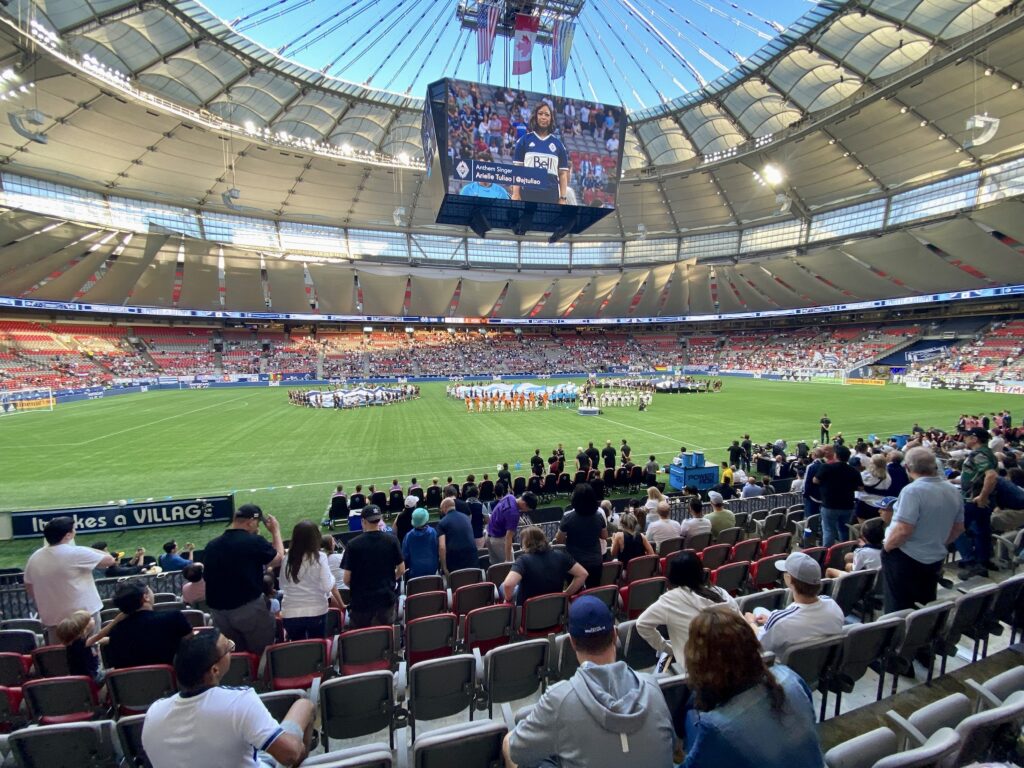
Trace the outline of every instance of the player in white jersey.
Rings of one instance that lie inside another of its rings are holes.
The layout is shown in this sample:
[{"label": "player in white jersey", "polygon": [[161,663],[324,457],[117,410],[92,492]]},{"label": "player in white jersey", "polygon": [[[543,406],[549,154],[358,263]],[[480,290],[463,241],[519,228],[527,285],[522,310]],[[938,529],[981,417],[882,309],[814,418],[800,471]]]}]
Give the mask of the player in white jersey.
[{"label": "player in white jersey", "polygon": [[544,188],[522,188],[516,184],[511,187],[511,199],[532,202],[543,202],[561,204],[567,204],[567,188],[569,177],[569,162],[568,155],[560,139],[552,134],[554,123],[553,115],[549,106],[542,102],[535,109],[528,124],[528,131],[516,144],[513,155],[514,164],[530,168],[544,169],[552,178],[553,183]]}]

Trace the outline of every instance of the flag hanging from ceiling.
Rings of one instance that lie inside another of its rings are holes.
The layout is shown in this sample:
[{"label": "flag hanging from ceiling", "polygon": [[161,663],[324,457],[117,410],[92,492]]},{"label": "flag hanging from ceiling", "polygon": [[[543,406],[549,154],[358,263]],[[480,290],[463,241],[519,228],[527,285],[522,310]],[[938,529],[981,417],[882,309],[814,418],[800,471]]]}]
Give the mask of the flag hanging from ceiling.
[{"label": "flag hanging from ceiling", "polygon": [[559,19],[554,22],[552,33],[552,47],[551,76],[552,80],[564,77],[567,71],[573,39],[575,23]]},{"label": "flag hanging from ceiling", "polygon": [[512,71],[512,75],[522,75],[532,71],[532,52],[539,24],[539,17],[523,14],[517,14],[516,18]]},{"label": "flag hanging from ceiling", "polygon": [[500,14],[499,5],[494,3],[486,3],[482,1],[478,3],[477,20],[478,64],[489,63],[492,57],[493,45],[495,39],[497,22]]}]

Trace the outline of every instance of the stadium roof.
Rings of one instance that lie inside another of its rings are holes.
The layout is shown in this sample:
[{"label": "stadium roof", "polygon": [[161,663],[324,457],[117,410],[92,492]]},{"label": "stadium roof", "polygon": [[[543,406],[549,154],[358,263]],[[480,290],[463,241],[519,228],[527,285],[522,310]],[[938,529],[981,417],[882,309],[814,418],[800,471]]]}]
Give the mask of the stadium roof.
[{"label": "stadium roof", "polygon": [[[899,218],[900,200],[909,195],[938,200],[937,214],[963,213],[1021,193],[1019,166],[998,193],[947,201],[964,187],[977,191],[992,168],[1024,154],[1024,7],[1001,0],[889,0],[882,2],[822,3],[744,63],[695,92],[631,113],[617,211],[574,242],[573,249],[613,241],[625,267],[631,251],[654,254],[635,261],[708,261],[755,257],[812,259],[813,229],[834,215],[878,219],[869,227],[828,226],[836,239],[848,232],[893,233],[915,217]],[[192,0],[12,0],[0,13],[0,70],[10,67],[28,85],[24,94],[15,82],[4,96],[11,112],[39,109],[48,143],[31,142],[5,121],[0,126],[0,152],[7,171],[63,184],[108,200],[127,198],[200,213],[208,220],[240,212],[226,208],[222,195],[233,186],[242,192],[235,204],[257,231],[269,220],[336,227],[405,238],[407,261],[416,264],[415,237],[464,237],[464,230],[433,225],[441,191],[424,180],[419,133],[421,99],[338,80],[281,57],[236,32]],[[997,117],[1001,123],[991,140],[973,147],[966,120],[977,113]],[[891,235],[904,246],[893,251],[866,249],[884,273],[903,252],[923,248],[908,232]],[[785,180],[773,186],[759,175],[767,162],[784,168]],[[848,268],[850,259],[833,253],[818,264],[822,271]],[[468,263],[487,265],[488,258],[476,259],[472,239],[464,248]],[[409,212],[402,226],[395,226],[393,211],[399,205]],[[691,253],[687,244],[696,240],[720,245]],[[508,246],[488,240],[479,249],[495,251]],[[929,273],[920,276],[920,285],[943,282]],[[781,302],[799,306],[805,300],[780,295]],[[840,279],[837,290],[859,293]],[[960,269],[961,288],[972,284]],[[675,244],[656,250],[651,241]]]}]

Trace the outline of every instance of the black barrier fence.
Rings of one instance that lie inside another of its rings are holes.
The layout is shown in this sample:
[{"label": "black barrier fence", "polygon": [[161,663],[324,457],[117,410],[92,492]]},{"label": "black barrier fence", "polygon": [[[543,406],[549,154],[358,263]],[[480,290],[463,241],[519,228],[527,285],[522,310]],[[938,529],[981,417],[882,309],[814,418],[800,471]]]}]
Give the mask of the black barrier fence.
[{"label": "black barrier fence", "polygon": [[[28,596],[23,583],[23,573],[0,574],[0,615],[4,619],[35,617],[37,612],[34,604]],[[114,578],[97,579],[95,583],[101,599],[112,598],[119,583],[129,580],[137,581],[141,580],[151,588],[155,593],[160,592],[180,594],[183,583],[182,572],[174,571],[151,575],[142,575]]]}]

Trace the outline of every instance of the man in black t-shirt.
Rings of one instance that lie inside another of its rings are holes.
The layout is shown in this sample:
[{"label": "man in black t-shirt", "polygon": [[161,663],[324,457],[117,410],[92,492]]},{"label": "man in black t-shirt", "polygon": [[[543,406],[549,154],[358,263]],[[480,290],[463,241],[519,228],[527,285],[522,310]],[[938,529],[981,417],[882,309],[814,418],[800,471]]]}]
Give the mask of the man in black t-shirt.
[{"label": "man in black t-shirt", "polygon": [[749,434],[745,434],[740,444],[743,452],[741,467],[744,471],[749,472],[751,468],[751,461],[753,453],[752,449],[753,447]]},{"label": "man in black t-shirt", "polygon": [[603,459],[605,469],[615,469],[617,453],[610,440],[608,440],[605,447],[601,450],[601,455]]},{"label": "man in black t-shirt", "polygon": [[511,487],[512,483],[512,477],[507,463],[503,463],[502,468],[497,474],[500,481],[505,483],[506,487]]},{"label": "man in black t-shirt", "polygon": [[824,444],[828,443],[830,439],[830,434],[831,420],[825,412],[820,421],[820,442]]},{"label": "man in black t-shirt", "polygon": [[585,452],[590,462],[589,469],[594,469],[598,468],[600,454],[592,442],[588,442],[588,447]]},{"label": "man in black t-shirt", "polygon": [[631,449],[626,439],[622,439],[621,446],[619,451],[623,467],[629,463],[631,453]]},{"label": "man in black t-shirt", "polygon": [[[246,651],[260,656],[267,645],[273,642],[276,626],[275,618],[270,612],[263,594],[263,578],[265,569],[280,565],[284,558],[284,547],[278,522],[273,516],[264,514],[258,505],[246,504],[236,509],[231,525],[224,533],[207,544],[203,557],[207,602],[215,626],[235,644],[238,651]],[[272,538],[272,544],[257,534],[261,519]]]},{"label": "man in black t-shirt", "polygon": [[856,505],[855,492],[863,487],[860,473],[849,465],[850,450],[844,446],[836,446],[835,451],[835,460],[821,466],[813,477],[813,483],[819,486],[821,501],[822,544],[826,547],[848,539],[846,525],[850,522]]},{"label": "man in black t-shirt", "polygon": [[351,601],[349,607],[350,624],[352,628],[394,624],[396,616],[397,593],[396,584],[405,570],[404,560],[399,542],[393,535],[379,531],[377,527],[382,515],[380,508],[375,505],[366,505],[361,512],[364,533],[350,541],[344,553],[341,565],[344,584],[351,589]]},{"label": "man in black t-shirt", "polygon": [[181,638],[191,634],[193,628],[180,610],[154,612],[154,595],[151,589],[139,580],[125,581],[118,586],[113,602],[121,612],[116,618],[116,624],[110,632],[107,653],[111,666],[121,668],[158,664],[172,664]]},{"label": "man in black t-shirt", "polygon": [[590,467],[590,460],[581,445],[575,457],[576,467],[576,471],[588,472]]},{"label": "man in black t-shirt", "polygon": [[738,440],[734,440],[728,449],[729,463],[730,465],[738,468],[742,466],[745,453]]},{"label": "man in black t-shirt", "polygon": [[535,449],[535,454],[530,458],[531,469],[532,473],[537,476],[543,476],[544,473],[545,463],[540,453],[540,449]]}]

